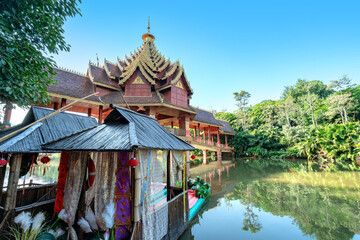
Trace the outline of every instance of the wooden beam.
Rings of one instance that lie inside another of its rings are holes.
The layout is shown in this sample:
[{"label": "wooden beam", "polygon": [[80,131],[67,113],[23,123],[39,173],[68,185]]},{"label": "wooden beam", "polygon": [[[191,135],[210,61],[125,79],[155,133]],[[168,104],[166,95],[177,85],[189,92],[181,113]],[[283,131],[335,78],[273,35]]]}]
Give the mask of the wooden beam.
[{"label": "wooden beam", "polygon": [[7,211],[14,209],[15,209],[16,201],[17,189],[20,172],[21,163],[22,159],[22,154],[14,154],[10,160],[10,171],[8,184],[7,188],[6,199],[4,210]]},{"label": "wooden beam", "polygon": [[170,185],[171,184],[170,179],[171,170],[170,168],[171,164],[170,157],[171,151],[168,151],[167,160],[167,201],[170,201],[171,200]]},{"label": "wooden beam", "polygon": [[99,106],[98,121],[99,124],[103,123],[102,122],[102,116],[103,110],[103,106]]}]

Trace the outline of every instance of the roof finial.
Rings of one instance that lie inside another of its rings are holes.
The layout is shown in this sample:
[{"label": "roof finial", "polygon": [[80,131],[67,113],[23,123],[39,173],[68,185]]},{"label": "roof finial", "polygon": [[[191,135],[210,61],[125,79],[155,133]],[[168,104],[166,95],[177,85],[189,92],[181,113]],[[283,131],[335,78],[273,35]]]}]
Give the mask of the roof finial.
[{"label": "roof finial", "polygon": [[147,30],[148,28],[148,33],[150,33],[150,16],[148,16],[148,25]]},{"label": "roof finial", "polygon": [[97,67],[99,67],[99,61],[98,54],[96,52],[97,62]]}]

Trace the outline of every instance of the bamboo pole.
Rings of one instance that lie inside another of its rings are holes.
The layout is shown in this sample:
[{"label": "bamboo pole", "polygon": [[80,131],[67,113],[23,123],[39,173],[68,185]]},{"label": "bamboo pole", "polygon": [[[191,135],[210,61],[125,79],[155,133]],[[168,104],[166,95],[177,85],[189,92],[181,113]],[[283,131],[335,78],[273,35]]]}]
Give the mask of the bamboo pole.
[{"label": "bamboo pole", "polygon": [[6,200],[4,210],[7,211],[11,210],[15,208],[16,204],[17,189],[20,172],[21,163],[22,159],[22,154],[14,154],[10,161],[10,171],[8,184],[6,196]]},{"label": "bamboo pole", "polygon": [[63,107],[48,115],[26,126],[5,136],[1,138],[0,139],[0,143],[10,138],[32,126],[44,120],[61,112],[63,112],[71,108],[72,106],[72,105],[85,99],[95,95],[99,93],[97,92],[92,94],[91,94],[75,101]]}]

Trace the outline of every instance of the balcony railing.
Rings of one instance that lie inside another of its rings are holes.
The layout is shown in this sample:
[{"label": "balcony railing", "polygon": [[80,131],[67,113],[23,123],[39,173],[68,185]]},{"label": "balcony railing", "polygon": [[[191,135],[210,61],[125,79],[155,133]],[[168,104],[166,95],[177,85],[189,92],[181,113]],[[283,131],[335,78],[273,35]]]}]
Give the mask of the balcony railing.
[{"label": "balcony railing", "polygon": [[[220,147],[219,144],[216,142],[212,141],[208,142],[210,141],[207,139],[200,138],[200,139],[196,136],[191,136],[192,141],[201,143],[202,144],[206,145],[219,147],[229,149],[233,149],[233,147],[228,146],[225,144],[220,144]],[[186,131],[185,129],[173,128],[166,126],[164,126],[165,129],[174,134],[177,136],[184,137],[186,136]]]}]

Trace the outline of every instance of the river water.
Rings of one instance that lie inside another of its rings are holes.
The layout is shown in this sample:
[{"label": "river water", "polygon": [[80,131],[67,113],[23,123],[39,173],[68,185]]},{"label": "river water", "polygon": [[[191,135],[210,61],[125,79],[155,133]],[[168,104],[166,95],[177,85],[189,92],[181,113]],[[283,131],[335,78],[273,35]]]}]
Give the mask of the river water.
[{"label": "river water", "polygon": [[246,163],[238,161],[234,164],[224,166],[201,175],[211,186],[211,196],[200,212],[198,216],[194,218],[186,231],[180,238],[181,240],[190,239],[220,239],[224,240],[231,239],[277,239],[289,239],[293,240],[302,239],[317,239],[326,240],[339,239],[343,240],[354,239],[360,239],[360,172],[317,172],[288,172],[279,168],[269,167],[251,167]]}]

